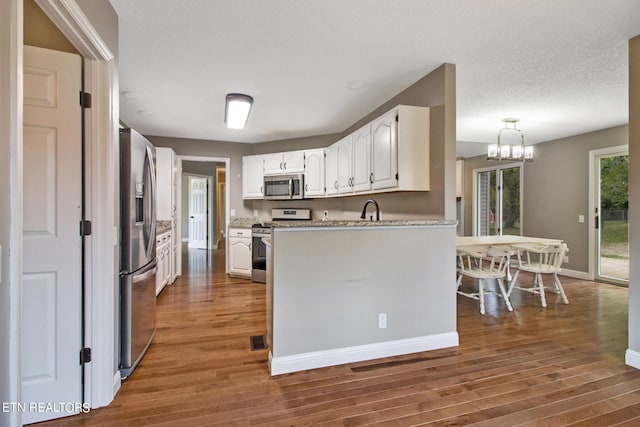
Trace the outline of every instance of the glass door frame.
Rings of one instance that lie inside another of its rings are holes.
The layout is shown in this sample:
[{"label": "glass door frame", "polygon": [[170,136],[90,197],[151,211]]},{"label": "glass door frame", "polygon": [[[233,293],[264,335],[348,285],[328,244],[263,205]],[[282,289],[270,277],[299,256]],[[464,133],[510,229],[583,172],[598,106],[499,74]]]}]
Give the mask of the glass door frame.
[{"label": "glass door frame", "polygon": [[595,224],[599,219],[600,212],[595,213],[600,206],[600,159],[603,158],[629,155],[629,145],[621,145],[597,150],[589,150],[589,213],[587,220],[590,224],[588,228],[589,230],[588,242],[589,246],[589,272],[590,280],[599,281],[627,286],[629,281],[606,276],[601,276],[599,272],[600,258],[600,242],[597,234],[598,230]]},{"label": "glass door frame", "polygon": [[501,189],[502,183],[502,170],[519,168],[520,178],[520,193],[519,197],[520,223],[520,235],[522,235],[524,222],[523,211],[524,190],[523,181],[523,174],[524,170],[522,161],[513,163],[503,164],[473,170],[473,201],[472,216],[473,220],[472,235],[477,236],[480,230],[478,213],[478,177],[480,173],[495,171],[496,177],[500,177],[500,185],[498,185],[498,179],[496,179],[496,206],[495,221],[500,223],[500,231],[499,235],[502,235],[502,221],[503,197]]}]

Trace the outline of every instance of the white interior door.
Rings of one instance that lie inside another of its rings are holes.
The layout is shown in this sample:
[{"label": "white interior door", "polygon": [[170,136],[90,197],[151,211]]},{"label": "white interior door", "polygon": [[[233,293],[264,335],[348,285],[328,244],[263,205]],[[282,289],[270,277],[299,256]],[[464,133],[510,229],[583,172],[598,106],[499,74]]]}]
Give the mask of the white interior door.
[{"label": "white interior door", "polygon": [[[78,413],[82,402],[82,379],[79,358],[82,343],[81,332],[81,270],[81,238],[79,234],[79,222],[81,218],[81,109],[79,103],[79,93],[81,89],[81,59],[78,55],[25,46],[24,53],[24,154],[23,231],[22,338],[21,358],[22,372],[22,396],[27,409],[22,418],[23,423],[31,423]],[[46,410],[45,403],[52,403],[52,410]]]},{"label": "white interior door", "polygon": [[202,178],[193,176],[189,176],[189,242],[188,246],[192,248],[207,249],[208,223],[208,217],[207,213],[208,207],[208,193],[207,178]]}]

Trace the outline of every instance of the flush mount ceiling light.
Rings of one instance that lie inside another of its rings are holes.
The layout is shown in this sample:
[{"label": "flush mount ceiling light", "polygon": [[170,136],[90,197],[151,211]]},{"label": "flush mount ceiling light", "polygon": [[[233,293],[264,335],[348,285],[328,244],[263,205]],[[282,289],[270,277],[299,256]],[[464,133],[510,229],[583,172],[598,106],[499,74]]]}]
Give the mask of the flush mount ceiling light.
[{"label": "flush mount ceiling light", "polygon": [[228,128],[235,129],[241,129],[245,127],[253,101],[252,97],[247,95],[235,93],[226,94],[225,119],[225,123]]},{"label": "flush mount ceiling light", "polygon": [[[524,141],[524,135],[521,130],[516,127],[516,123],[520,120],[516,118],[506,118],[502,120],[506,126],[499,131],[497,144],[489,144],[487,154],[489,160],[504,160],[527,161],[532,161],[534,152],[533,150],[533,146],[525,146]],[[516,144],[512,145],[501,143],[501,136],[504,131],[515,132],[519,134],[520,138],[520,144]]]}]

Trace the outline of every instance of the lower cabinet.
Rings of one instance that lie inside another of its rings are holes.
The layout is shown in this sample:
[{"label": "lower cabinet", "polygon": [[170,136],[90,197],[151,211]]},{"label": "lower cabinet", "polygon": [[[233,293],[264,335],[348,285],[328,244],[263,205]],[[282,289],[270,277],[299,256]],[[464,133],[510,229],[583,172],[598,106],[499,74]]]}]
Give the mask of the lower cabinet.
[{"label": "lower cabinet", "polygon": [[229,275],[236,277],[251,277],[252,263],[252,255],[251,250],[252,234],[250,229],[229,228]]},{"label": "lower cabinet", "polygon": [[156,281],[156,295],[158,295],[166,285],[172,283],[171,271],[172,273],[171,264],[172,247],[171,232],[166,232],[157,236],[156,241],[157,266]]}]

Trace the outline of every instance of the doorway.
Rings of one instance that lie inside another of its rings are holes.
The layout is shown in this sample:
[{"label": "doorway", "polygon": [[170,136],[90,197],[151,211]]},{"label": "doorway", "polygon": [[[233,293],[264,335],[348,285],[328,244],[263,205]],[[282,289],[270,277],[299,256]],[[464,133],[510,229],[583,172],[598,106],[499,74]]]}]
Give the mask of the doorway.
[{"label": "doorway", "polygon": [[628,205],[628,145],[590,152],[592,175],[592,211],[594,216],[593,225],[593,251],[595,262],[595,269],[594,276],[595,280],[624,285],[628,285],[629,275]]},{"label": "doorway", "polygon": [[188,207],[189,211],[188,220],[188,247],[196,249],[211,249],[210,236],[212,232],[211,220],[212,204],[211,190],[213,187],[212,182],[212,178],[207,176],[188,174]]},{"label": "doorway", "polygon": [[473,234],[481,236],[490,235],[521,235],[521,195],[522,169],[520,164],[511,164],[493,168],[474,170],[474,229]]}]

